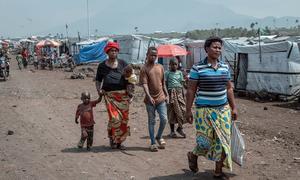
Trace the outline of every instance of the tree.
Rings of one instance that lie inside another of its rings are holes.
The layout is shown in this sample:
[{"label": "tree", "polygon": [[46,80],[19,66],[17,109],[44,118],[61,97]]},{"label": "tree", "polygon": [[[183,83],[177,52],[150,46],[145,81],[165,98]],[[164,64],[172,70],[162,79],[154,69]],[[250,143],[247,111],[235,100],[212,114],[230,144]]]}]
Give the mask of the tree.
[{"label": "tree", "polygon": [[250,28],[253,29],[254,29],[255,23],[253,21],[250,25]]},{"label": "tree", "polygon": [[263,33],[266,35],[270,35],[271,33],[271,31],[269,27],[267,26],[265,26],[264,30],[263,28]]},{"label": "tree", "polygon": [[138,27],[134,27],[135,32],[138,33]]}]

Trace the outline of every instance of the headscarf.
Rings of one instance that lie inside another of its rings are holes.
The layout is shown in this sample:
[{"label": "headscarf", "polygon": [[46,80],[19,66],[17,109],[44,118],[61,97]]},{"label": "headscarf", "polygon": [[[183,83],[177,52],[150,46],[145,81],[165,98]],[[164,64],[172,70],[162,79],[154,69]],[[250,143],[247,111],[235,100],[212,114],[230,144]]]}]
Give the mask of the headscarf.
[{"label": "headscarf", "polygon": [[104,49],[105,53],[108,53],[109,50],[113,48],[116,48],[119,52],[120,49],[119,44],[116,42],[108,42],[105,48]]}]

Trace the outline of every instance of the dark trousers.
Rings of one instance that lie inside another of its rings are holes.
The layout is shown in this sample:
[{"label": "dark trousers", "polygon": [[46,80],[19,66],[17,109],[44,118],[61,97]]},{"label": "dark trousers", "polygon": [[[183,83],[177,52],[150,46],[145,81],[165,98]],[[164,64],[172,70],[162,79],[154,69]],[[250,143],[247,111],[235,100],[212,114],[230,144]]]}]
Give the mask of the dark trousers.
[{"label": "dark trousers", "polygon": [[81,130],[81,138],[78,145],[79,147],[83,147],[84,144],[87,139],[87,147],[91,147],[93,144],[93,140],[94,126],[89,126],[87,127],[82,127]]}]

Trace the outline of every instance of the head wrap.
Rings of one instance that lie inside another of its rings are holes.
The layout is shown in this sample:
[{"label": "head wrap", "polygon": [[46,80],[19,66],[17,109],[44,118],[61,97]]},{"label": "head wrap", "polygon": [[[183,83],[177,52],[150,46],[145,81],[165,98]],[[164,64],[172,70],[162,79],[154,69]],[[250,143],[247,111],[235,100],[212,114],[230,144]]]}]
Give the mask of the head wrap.
[{"label": "head wrap", "polygon": [[108,53],[109,50],[113,48],[116,48],[119,52],[120,49],[119,44],[116,42],[108,42],[105,48],[104,49],[105,53]]}]

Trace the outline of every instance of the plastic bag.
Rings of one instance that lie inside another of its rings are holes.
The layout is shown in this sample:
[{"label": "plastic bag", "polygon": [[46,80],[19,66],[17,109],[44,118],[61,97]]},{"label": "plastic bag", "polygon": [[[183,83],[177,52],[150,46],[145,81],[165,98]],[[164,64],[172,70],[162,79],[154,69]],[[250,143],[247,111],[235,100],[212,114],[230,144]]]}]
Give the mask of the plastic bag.
[{"label": "plastic bag", "polygon": [[245,143],[243,138],[237,126],[236,122],[234,122],[232,123],[231,136],[231,144],[232,160],[236,163],[241,166],[243,166],[243,162],[245,150]]}]

